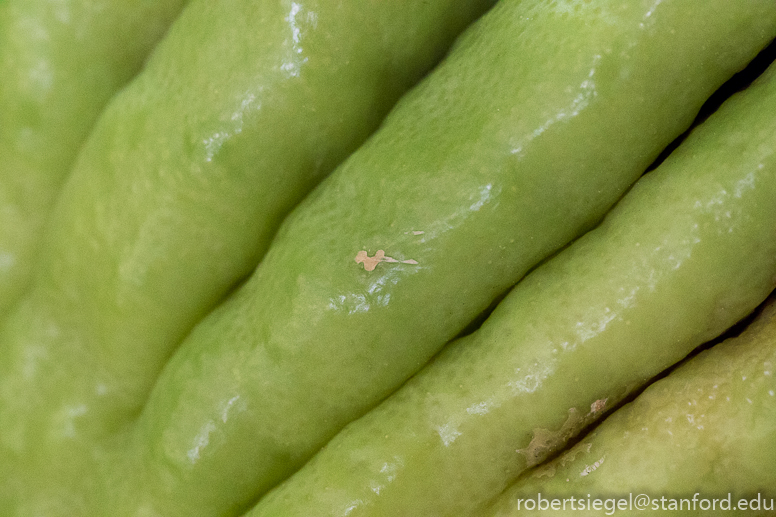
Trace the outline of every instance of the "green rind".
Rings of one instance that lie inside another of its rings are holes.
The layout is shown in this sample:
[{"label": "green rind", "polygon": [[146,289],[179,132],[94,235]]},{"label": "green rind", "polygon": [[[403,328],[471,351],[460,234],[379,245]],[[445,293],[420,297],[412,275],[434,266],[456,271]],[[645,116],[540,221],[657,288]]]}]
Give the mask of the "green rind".
[{"label": "green rind", "polygon": [[108,100],[138,72],[149,53],[185,4],[187,0],[67,0],[54,2],[43,0],[13,0],[0,3],[0,316],[4,315],[29,285],[46,218],[82,144]]},{"label": "green rind", "polygon": [[[199,324],[165,368],[139,420],[133,441],[147,485],[167,501],[176,493],[193,502],[247,485],[258,495],[294,471],[342,427],[366,412],[422,367],[433,354],[536,263],[597,222],[665,146],[690,123],[706,97],[776,34],[776,6],[770,0],[752,3],[693,1],[642,1],[550,2],[534,0],[501,2],[462,37],[444,63],[400,102],[381,129],[290,215],[254,276],[227,302]],[[398,262],[382,262],[371,272],[355,261],[361,251],[373,257],[380,249]]]},{"label": "green rind", "polygon": [[754,309],[776,285],[776,90],[776,66],[746,92],[732,99],[698,129],[656,170],[639,181],[598,227],[525,278],[502,302],[478,331],[449,346],[429,365],[380,406],[346,428],[297,473],[261,500],[248,516],[381,516],[410,515],[463,517],[474,513],[529,468],[542,462],[609,407],[708,339],[716,336]]},{"label": "green rind", "polygon": [[[101,505],[104,492],[98,469],[113,468],[112,443],[136,418],[163,364],[191,327],[256,266],[285,213],[375,129],[397,98],[442,57],[460,31],[493,4],[493,0],[370,1],[355,3],[336,0],[227,0],[215,2],[201,0],[187,6],[138,78],[110,103],[84,147],[49,221],[34,285],[3,323],[0,338],[0,514],[28,516],[44,510],[67,515],[90,514],[89,504]],[[238,491],[218,495],[228,506],[212,508],[182,497],[198,513],[235,511],[233,500],[252,496]]]},{"label": "green rind", "polygon": [[[739,509],[739,514],[755,515],[754,511],[775,510],[776,492],[776,381],[773,374],[776,361],[776,304],[772,301],[740,337],[730,339],[692,359],[667,377],[653,384],[633,402],[618,410],[573,448],[555,460],[528,473],[499,497],[483,515],[503,517],[532,514],[518,498],[536,500],[539,492],[544,499],[567,499],[567,512],[553,512],[562,515],[601,515],[589,507],[588,498],[624,500],[616,515],[641,515],[632,499],[643,493],[651,498],[645,503],[648,510],[682,510],[681,515],[708,515],[710,510],[736,509],[741,499],[748,501],[745,509]],[[584,499],[571,509],[570,496]]]}]

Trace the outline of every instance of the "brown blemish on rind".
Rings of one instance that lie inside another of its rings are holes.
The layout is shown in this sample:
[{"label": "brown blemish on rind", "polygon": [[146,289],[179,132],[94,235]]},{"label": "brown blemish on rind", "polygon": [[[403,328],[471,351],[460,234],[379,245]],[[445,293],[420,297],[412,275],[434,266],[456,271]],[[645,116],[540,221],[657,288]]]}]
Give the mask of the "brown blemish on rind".
[{"label": "brown blemish on rind", "polygon": [[592,402],[590,412],[581,416],[576,408],[569,408],[568,417],[560,429],[556,431],[540,428],[534,429],[533,436],[530,442],[526,448],[515,451],[522,454],[526,459],[526,468],[531,468],[545,461],[551,454],[565,445],[567,441],[577,434],[594,420],[605,408],[608,399],[600,399]]},{"label": "brown blemish on rind", "polygon": [[373,271],[378,263],[383,259],[385,255],[384,250],[378,250],[374,257],[369,257],[367,252],[364,250],[358,252],[355,258],[355,262],[358,264],[363,262],[365,271]]},{"label": "brown blemish on rind", "polygon": [[553,452],[561,445],[574,435],[574,430],[580,427],[580,424],[583,418],[575,407],[568,410],[568,417],[559,431],[553,431],[542,428],[538,428],[534,429],[533,436],[530,442],[526,448],[517,450],[517,452],[523,454],[526,459],[527,468],[533,467],[541,463]]},{"label": "brown blemish on rind", "polygon": [[378,250],[374,257],[369,257],[367,251],[363,250],[358,252],[355,258],[355,262],[358,264],[363,263],[365,271],[373,271],[380,262],[402,263],[415,265],[419,263],[413,259],[399,261],[391,257],[385,255],[384,250]]},{"label": "brown blemish on rind", "polygon": [[607,399],[600,399],[591,404],[591,407],[589,415],[594,415],[601,412],[605,409],[606,403],[608,401],[608,397]]},{"label": "brown blemish on rind", "polygon": [[543,467],[538,468],[533,474],[533,477],[538,478],[546,477],[550,478],[554,477],[556,471],[556,467],[553,462]]}]

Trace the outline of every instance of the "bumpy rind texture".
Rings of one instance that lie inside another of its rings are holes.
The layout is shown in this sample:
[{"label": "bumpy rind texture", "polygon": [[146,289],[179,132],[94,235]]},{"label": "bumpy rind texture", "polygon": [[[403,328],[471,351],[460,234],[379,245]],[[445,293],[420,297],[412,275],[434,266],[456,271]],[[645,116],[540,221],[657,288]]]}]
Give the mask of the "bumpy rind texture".
[{"label": "bumpy rind texture", "polygon": [[[657,169],[640,180],[598,227],[527,276],[499,305],[479,330],[447,347],[436,359],[380,406],[347,427],[295,475],[273,490],[249,513],[249,517],[292,516],[365,516],[423,515],[461,517],[474,514],[526,470],[541,463],[617,402],[704,342],[716,336],[755,309],[776,285],[776,84],[776,66],[745,92],[730,100],[700,127]],[[762,404],[773,403],[761,394]]]},{"label": "bumpy rind texture", "polygon": [[[356,3],[333,0],[201,0],[189,4],[156,50],[142,73],[108,105],[85,145],[50,217],[33,285],[0,327],[0,514],[28,516],[44,511],[66,515],[89,515],[87,500],[103,500],[96,465],[113,465],[114,441],[136,418],[163,364],[191,327],[257,265],[285,213],[373,131],[401,94],[438,62],[463,28],[494,3],[490,0],[368,1]],[[199,513],[235,511],[232,499],[217,511],[184,493],[179,497]],[[246,482],[242,492],[230,484],[222,498],[249,498],[259,487]],[[165,495],[160,498],[185,515],[194,514]],[[63,59],[75,59],[66,48],[61,49]],[[84,58],[84,67],[95,65]]]},{"label": "bumpy rind texture", "polygon": [[67,0],[55,2],[44,0],[8,0],[0,3],[0,161],[0,316],[4,315],[28,287],[47,216],[82,144],[108,100],[137,73],[149,53],[185,4],[187,0]]},{"label": "bumpy rind texture", "polygon": [[[235,490],[236,483],[267,489],[291,473],[346,424],[365,413],[419,369],[479,313],[538,262],[599,221],[615,201],[675,136],[688,127],[704,100],[776,35],[776,7],[771,0],[739,3],[686,0],[668,2],[607,0],[586,2],[502,1],[465,34],[441,66],[403,99],[374,136],[352,156],[289,216],[256,273],[233,297],[200,323],[165,367],[140,418],[132,439],[148,489],[168,501],[170,493],[194,502]],[[382,253],[394,261],[359,263],[359,259],[376,256]]]},{"label": "bumpy rind texture", "polygon": [[[481,515],[504,517],[536,514],[525,507],[526,500],[531,510],[538,510],[538,493],[546,500],[542,507],[552,504],[551,499],[560,499],[558,515],[602,515],[592,505],[615,507],[617,515],[643,515],[645,510],[682,510],[681,515],[708,515],[712,511],[748,515],[776,510],[776,348],[776,304],[773,298],[741,337],[730,339],[695,357],[664,379],[653,384],[633,402],[618,410],[576,445],[557,459],[530,472],[503,494]],[[571,496],[578,498],[572,509]]]}]

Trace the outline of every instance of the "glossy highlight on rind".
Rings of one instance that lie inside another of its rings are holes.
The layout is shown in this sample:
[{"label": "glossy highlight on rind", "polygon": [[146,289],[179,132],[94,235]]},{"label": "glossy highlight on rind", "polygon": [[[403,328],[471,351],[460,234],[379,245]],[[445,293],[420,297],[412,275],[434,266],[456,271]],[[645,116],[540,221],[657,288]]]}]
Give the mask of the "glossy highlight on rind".
[{"label": "glossy highlight on rind", "polygon": [[[723,82],[742,67],[776,34],[776,7],[770,1],[742,4],[687,0],[661,3],[609,1],[574,3],[576,10],[537,1],[502,1],[463,36],[445,61],[399,103],[380,129],[289,216],[253,277],[193,330],[162,373],[132,435],[136,471],[146,473],[145,484],[163,500],[173,493],[193,502],[217,497],[240,481],[260,494],[294,471],[343,426],[362,415],[400,385],[495,298],[543,258],[594,225],[663,148],[690,124],[702,103]],[[371,272],[353,259],[362,251],[372,258],[381,250],[399,262],[380,261]],[[542,371],[538,370],[522,384],[529,390]],[[453,427],[447,441],[458,443]]]},{"label": "glossy highlight on rind", "polygon": [[661,166],[641,179],[596,228],[530,274],[505,298],[479,330],[447,346],[437,358],[379,406],[345,428],[302,469],[263,498],[247,517],[428,515],[458,517],[473,515],[530,467],[539,464],[626,395],[751,312],[776,286],[776,116],[776,65],[745,92],[726,102],[719,111],[695,130]]},{"label": "glossy highlight on rind", "polygon": [[194,324],[257,265],[285,213],[373,131],[396,100],[443,56],[459,32],[491,6],[494,0],[368,1],[356,4],[334,0],[198,0],[186,7],[141,74],[108,105],[81,152],[49,222],[33,284],[0,327],[0,514],[26,516],[42,512],[69,516],[105,513],[156,512],[154,505],[170,505],[163,512],[231,514],[256,488],[246,483],[242,492],[232,483],[205,503],[187,494],[176,494],[190,509],[167,494],[168,485],[153,483],[164,496],[141,501],[126,489],[126,507],[103,508],[114,474],[117,487],[141,480],[143,473],[132,469],[119,473],[116,466],[125,456],[122,439],[132,426],[167,358]]},{"label": "glossy highlight on rind", "polygon": [[[753,510],[775,510],[776,497],[776,379],[773,374],[776,360],[776,299],[772,296],[762,312],[739,337],[729,339],[691,359],[669,375],[650,386],[631,403],[618,410],[562,456],[525,474],[481,513],[482,517],[506,517],[538,513],[529,511],[524,504],[530,497],[534,502],[540,492],[544,499],[567,499],[567,512],[555,511],[560,515],[601,515],[588,506],[587,493],[598,499],[621,498],[626,494],[646,494],[652,498],[646,510],[683,509],[682,515],[705,515],[717,499],[716,510],[735,508],[741,499],[748,501],[762,499]],[[644,514],[628,502],[617,514],[626,515]],[[570,496],[581,498],[571,509]]]}]

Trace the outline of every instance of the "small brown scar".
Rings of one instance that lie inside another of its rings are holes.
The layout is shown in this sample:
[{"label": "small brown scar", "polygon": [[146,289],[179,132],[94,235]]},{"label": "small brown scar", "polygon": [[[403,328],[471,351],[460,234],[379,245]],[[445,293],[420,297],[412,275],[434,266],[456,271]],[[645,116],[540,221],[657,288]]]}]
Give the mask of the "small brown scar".
[{"label": "small brown scar", "polygon": [[373,257],[369,257],[367,251],[363,250],[358,252],[355,258],[355,262],[359,264],[363,263],[365,271],[373,271],[380,262],[400,263],[418,265],[417,261],[410,259],[400,261],[388,256],[386,256],[384,250],[378,250]]},{"label": "small brown scar", "polygon": [[594,415],[598,413],[599,413],[605,409],[608,398],[604,399],[601,399],[597,400],[591,404],[590,415]]},{"label": "small brown scar", "polygon": [[568,411],[568,417],[560,429],[556,431],[542,428],[534,429],[532,439],[526,448],[516,450],[516,452],[521,454],[525,457],[528,469],[541,463],[556,450],[575,434],[575,431],[582,427],[581,423],[584,417],[580,416],[576,408],[570,408]]},{"label": "small brown scar", "polygon": [[554,452],[585,427],[597,419],[601,412],[605,410],[608,398],[595,400],[591,405],[589,414],[583,415],[575,408],[569,408],[567,418],[560,429],[555,431],[549,429],[539,428],[534,429],[532,438],[527,447],[515,451],[525,456],[528,468],[533,467],[543,462]]}]

